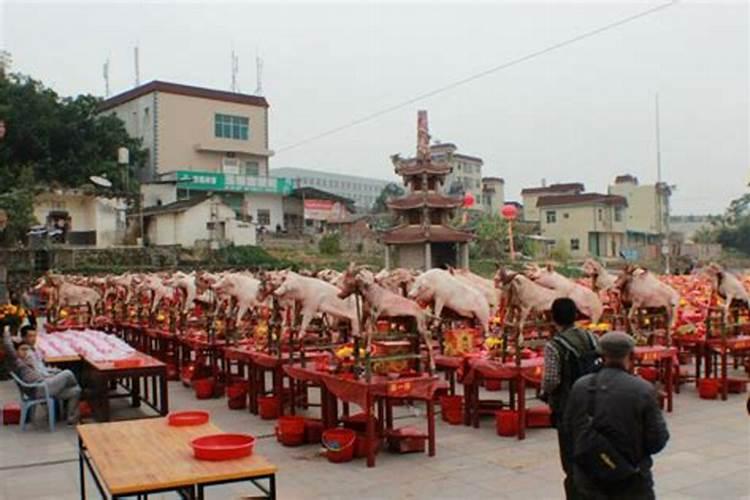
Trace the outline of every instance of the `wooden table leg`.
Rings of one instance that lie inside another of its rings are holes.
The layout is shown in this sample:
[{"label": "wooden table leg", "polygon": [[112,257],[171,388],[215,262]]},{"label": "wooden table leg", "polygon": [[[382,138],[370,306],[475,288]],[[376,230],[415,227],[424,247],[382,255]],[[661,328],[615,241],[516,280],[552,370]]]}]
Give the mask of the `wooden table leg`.
[{"label": "wooden table leg", "polygon": [[428,454],[430,457],[435,456],[436,452],[435,420],[435,403],[433,398],[426,400],[427,407],[428,433]]},{"label": "wooden table leg", "polygon": [[371,395],[368,390],[366,397],[365,406],[366,428],[367,467],[375,467],[375,449],[373,445],[375,441],[375,425],[372,417],[373,403]]},{"label": "wooden table leg", "polygon": [[475,428],[479,428],[480,412],[480,407],[481,403],[479,395],[480,391],[480,384],[481,386],[478,372],[473,383],[471,386],[471,395],[472,403],[471,407],[472,417],[472,426]]},{"label": "wooden table leg", "polygon": [[521,440],[525,439],[525,432],[526,422],[525,415],[526,417],[525,398],[525,380],[522,375],[519,374],[517,378],[518,402],[518,439]]},{"label": "wooden table leg", "polygon": [[727,372],[728,356],[728,351],[726,346],[722,346],[721,349],[721,396],[723,401],[727,400],[728,386],[728,376]]},{"label": "wooden table leg", "polygon": [[[665,385],[667,396],[667,411],[672,413],[673,405],[673,385],[674,375],[673,364],[673,360],[672,356],[668,356],[665,360],[667,375]],[[679,371],[679,363],[678,366],[678,373]]]},{"label": "wooden table leg", "polygon": [[136,408],[140,407],[141,403],[141,385],[140,376],[135,375],[130,377],[131,407]]},{"label": "wooden table leg", "polygon": [[160,371],[158,376],[160,388],[160,399],[161,403],[160,408],[160,412],[162,416],[166,416],[169,412],[169,406],[168,383],[166,370],[165,366],[164,369]]}]

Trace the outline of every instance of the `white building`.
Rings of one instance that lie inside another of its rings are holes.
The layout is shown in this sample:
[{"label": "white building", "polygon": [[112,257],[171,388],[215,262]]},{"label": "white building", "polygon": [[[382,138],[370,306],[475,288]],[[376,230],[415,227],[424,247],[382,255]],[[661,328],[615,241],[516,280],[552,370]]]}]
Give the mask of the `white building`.
[{"label": "white building", "polygon": [[386,185],[393,181],[314,170],[301,168],[283,167],[272,169],[271,174],[279,178],[291,179],[298,188],[312,187],[354,201],[357,208],[369,210]]},{"label": "white building", "polygon": [[144,231],[147,245],[180,245],[187,248],[191,248],[200,244],[216,247],[231,243],[238,245],[256,245],[256,225],[250,222],[238,220],[234,210],[217,196],[200,195],[183,200],[162,204],[157,204],[143,210],[142,214],[135,215],[143,218]]},{"label": "white building", "polygon": [[124,198],[103,196],[78,189],[59,189],[42,192],[34,196],[33,211],[35,219],[48,230],[59,230],[58,237],[54,240],[72,245],[93,246],[97,248],[106,248],[122,244],[125,233],[125,212],[128,206]]}]

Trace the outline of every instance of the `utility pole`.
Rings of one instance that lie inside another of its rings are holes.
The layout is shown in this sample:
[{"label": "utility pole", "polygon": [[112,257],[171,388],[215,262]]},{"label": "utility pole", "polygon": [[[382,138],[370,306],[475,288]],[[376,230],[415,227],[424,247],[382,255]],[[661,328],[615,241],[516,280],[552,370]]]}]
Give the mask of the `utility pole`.
[{"label": "utility pole", "polygon": [[103,67],[103,76],[105,84],[105,98],[109,97],[110,93],[110,83],[109,70],[110,64],[109,57],[104,64]]},{"label": "utility pole", "polygon": [[134,48],[134,54],[135,76],[135,85],[136,87],[140,85],[140,77],[139,54],[139,48],[137,44]]},{"label": "utility pole", "polygon": [[670,251],[669,228],[669,204],[668,200],[669,192],[669,187],[664,184],[662,178],[661,152],[660,137],[660,114],[659,95],[657,91],[655,98],[655,126],[656,148],[656,157],[657,177],[656,190],[659,224],[659,228],[662,235],[662,246],[661,250],[665,260],[665,274],[670,274]]}]

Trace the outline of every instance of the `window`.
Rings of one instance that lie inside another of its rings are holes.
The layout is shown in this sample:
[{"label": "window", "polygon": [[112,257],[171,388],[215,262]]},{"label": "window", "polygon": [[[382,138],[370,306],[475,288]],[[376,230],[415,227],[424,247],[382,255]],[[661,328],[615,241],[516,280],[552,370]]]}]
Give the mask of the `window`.
[{"label": "window", "polygon": [[570,240],[570,247],[572,251],[576,251],[580,250],[580,243],[579,239],[575,238]]},{"label": "window", "polygon": [[243,140],[248,140],[249,130],[249,119],[245,117],[220,114],[215,114],[215,137],[220,138]]},{"label": "window", "polygon": [[243,175],[250,176],[256,176],[256,177],[260,175],[259,166],[258,162],[250,161],[246,161],[241,172]]},{"label": "window", "polygon": [[554,211],[546,211],[546,222],[550,224],[557,222],[556,221],[556,212]]},{"label": "window", "polygon": [[260,225],[266,226],[271,224],[270,217],[270,210],[266,209],[257,209],[257,224]]},{"label": "window", "polygon": [[569,213],[563,213],[563,218],[565,219],[569,219]]},{"label": "window", "polygon": [[600,223],[603,219],[603,211],[602,209],[598,209],[598,220]]},{"label": "window", "polygon": [[622,222],[623,218],[623,209],[620,207],[616,207],[614,213],[614,220],[617,222]]}]

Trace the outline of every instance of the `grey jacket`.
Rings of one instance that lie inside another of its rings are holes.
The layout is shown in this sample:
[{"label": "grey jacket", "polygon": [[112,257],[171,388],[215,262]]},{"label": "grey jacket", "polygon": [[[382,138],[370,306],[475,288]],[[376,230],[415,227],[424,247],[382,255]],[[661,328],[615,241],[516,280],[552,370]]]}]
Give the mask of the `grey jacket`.
[{"label": "grey jacket", "polygon": [[44,375],[40,373],[36,370],[32,361],[27,362],[19,358],[11,340],[10,332],[6,330],[3,334],[3,346],[6,354],[6,358],[9,368],[23,381],[27,383],[36,383],[41,382],[45,379]]},{"label": "grey jacket", "polygon": [[[594,418],[598,428],[607,436],[612,444],[634,465],[639,466],[646,486],[651,487],[653,483],[651,475],[652,460],[650,456],[664,449],[669,438],[669,433],[657,401],[655,387],[641,378],[632,375],[620,368],[605,367],[598,374]],[[580,378],[572,387],[564,418],[566,426],[573,434],[574,443],[586,423],[589,400],[593,394],[589,389],[589,383],[594,373]],[[581,472],[585,479],[585,471],[576,469],[576,477]]]}]

